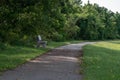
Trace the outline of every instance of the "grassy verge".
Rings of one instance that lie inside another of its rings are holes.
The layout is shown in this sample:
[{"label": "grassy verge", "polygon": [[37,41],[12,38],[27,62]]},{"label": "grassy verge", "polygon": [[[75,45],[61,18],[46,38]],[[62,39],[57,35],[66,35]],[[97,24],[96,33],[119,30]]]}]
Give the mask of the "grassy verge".
[{"label": "grassy verge", "polygon": [[88,45],[83,48],[84,52],[83,61],[82,67],[84,71],[83,73],[84,75],[84,80],[120,80],[120,41],[109,41],[107,42],[100,42],[96,44],[90,45]]},{"label": "grassy verge", "polygon": [[2,72],[9,69],[12,69],[18,66],[19,65],[20,65],[26,62],[27,61],[28,61],[44,53],[45,53],[51,49],[55,48],[56,47],[72,43],[77,43],[81,41],[67,41],[65,42],[49,42],[49,45],[48,43],[47,48],[34,48],[22,46],[6,46],[8,47],[4,50],[0,50],[0,72]]}]

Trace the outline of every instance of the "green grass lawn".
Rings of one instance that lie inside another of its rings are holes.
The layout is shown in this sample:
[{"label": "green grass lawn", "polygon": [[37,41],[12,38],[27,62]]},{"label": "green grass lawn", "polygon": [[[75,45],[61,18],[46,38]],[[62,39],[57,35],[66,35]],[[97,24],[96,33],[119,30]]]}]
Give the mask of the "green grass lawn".
[{"label": "green grass lawn", "polygon": [[96,44],[90,45],[83,46],[85,47],[83,49],[84,53],[82,66],[83,70],[84,80],[120,80],[120,41],[106,41],[104,42],[100,42]]},{"label": "green grass lawn", "polygon": [[50,50],[56,47],[72,43],[77,43],[81,41],[67,41],[65,42],[48,42],[47,48],[36,48],[32,47],[18,46],[6,46],[8,47],[4,50],[0,50],[0,73],[6,70],[12,69],[26,62],[27,61],[28,61],[44,53],[45,53]]}]

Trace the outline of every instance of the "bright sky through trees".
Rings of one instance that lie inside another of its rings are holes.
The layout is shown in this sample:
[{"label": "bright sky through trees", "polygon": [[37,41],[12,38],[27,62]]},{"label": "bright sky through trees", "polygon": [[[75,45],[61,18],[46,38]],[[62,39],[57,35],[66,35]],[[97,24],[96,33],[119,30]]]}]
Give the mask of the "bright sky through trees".
[{"label": "bright sky through trees", "polygon": [[[89,0],[91,4],[92,3],[96,3],[100,5],[101,6],[103,6],[114,12],[118,11],[120,14],[120,0]],[[86,4],[88,0],[82,0],[84,5],[85,2]]]}]

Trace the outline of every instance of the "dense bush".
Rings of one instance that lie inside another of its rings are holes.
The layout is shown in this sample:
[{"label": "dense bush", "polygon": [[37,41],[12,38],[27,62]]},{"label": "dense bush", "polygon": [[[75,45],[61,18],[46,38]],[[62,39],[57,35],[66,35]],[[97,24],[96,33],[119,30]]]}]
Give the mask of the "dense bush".
[{"label": "dense bush", "polygon": [[120,15],[119,13],[114,13],[103,7],[99,7],[99,5],[95,4],[94,5],[89,3],[89,2],[84,6],[83,7],[81,14],[79,14],[79,18],[76,23],[76,26],[77,24],[80,28],[80,32],[79,30],[78,35],[79,36],[83,39],[92,40],[98,40],[113,39],[117,39],[119,35],[120,30],[119,29],[119,20],[117,19],[120,19],[118,16]]},{"label": "dense bush", "polygon": [[117,11],[117,13],[114,13],[103,7],[98,6],[100,5],[94,4],[94,5],[89,3],[89,2],[83,6],[81,4],[81,0],[0,0],[0,42],[5,43],[16,44],[23,43],[23,44],[27,43],[34,42],[34,38],[39,34],[41,35],[43,39],[50,40],[58,41],[76,39],[82,39],[93,40],[113,39],[120,38],[120,15]]},{"label": "dense bush", "polygon": [[6,49],[6,48],[5,44],[4,44],[0,42],[0,50],[2,50]]}]

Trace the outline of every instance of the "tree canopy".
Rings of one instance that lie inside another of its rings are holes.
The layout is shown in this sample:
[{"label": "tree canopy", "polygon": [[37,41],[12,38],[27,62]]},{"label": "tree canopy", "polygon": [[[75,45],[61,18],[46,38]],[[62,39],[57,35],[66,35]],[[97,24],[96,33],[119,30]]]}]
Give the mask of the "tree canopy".
[{"label": "tree canopy", "polygon": [[119,24],[120,18],[120,13],[117,12],[115,13],[111,11],[104,7],[101,7],[97,4],[92,4],[89,2],[83,6],[82,4],[81,6],[82,1],[80,0],[0,0],[0,42],[5,43],[7,43],[6,42],[11,44],[16,42],[18,41],[23,42],[34,39],[35,36],[39,34],[41,35],[43,39],[58,41],[75,39],[96,40],[115,39],[119,39],[120,37],[120,22]]}]

